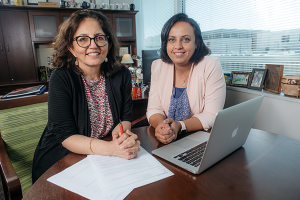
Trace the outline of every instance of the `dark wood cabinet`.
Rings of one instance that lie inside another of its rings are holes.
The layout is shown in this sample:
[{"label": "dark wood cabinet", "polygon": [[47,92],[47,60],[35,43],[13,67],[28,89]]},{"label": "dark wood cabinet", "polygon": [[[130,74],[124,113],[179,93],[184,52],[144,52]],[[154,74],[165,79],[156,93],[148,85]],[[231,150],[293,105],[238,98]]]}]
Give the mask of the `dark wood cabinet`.
[{"label": "dark wood cabinet", "polygon": [[57,12],[37,12],[29,11],[28,13],[29,17],[31,34],[31,38],[33,42],[52,42],[54,38],[57,34],[59,23],[59,13]]},{"label": "dark wood cabinet", "polygon": [[28,20],[27,12],[21,11],[0,11],[0,20],[2,32],[2,37],[0,34],[0,39],[2,38],[1,45],[0,44],[1,52],[1,76],[0,84],[13,84],[20,83],[33,82],[37,81],[37,77],[33,54],[32,49],[32,45]]},{"label": "dark wood cabinet", "polygon": [[121,40],[119,41],[135,41],[136,39],[136,33],[135,18],[135,14],[133,13],[129,14],[125,14],[119,13],[121,14],[113,14],[113,22],[112,24],[116,33],[117,37]]},{"label": "dark wood cabinet", "polygon": [[10,84],[10,78],[8,65],[7,61],[5,45],[6,43],[4,41],[2,31],[2,27],[0,22],[0,85],[3,84]]},{"label": "dark wood cabinet", "polygon": [[72,13],[76,11],[71,10],[73,11],[65,11],[59,12],[59,24],[63,23],[63,22],[69,18],[72,14]]}]

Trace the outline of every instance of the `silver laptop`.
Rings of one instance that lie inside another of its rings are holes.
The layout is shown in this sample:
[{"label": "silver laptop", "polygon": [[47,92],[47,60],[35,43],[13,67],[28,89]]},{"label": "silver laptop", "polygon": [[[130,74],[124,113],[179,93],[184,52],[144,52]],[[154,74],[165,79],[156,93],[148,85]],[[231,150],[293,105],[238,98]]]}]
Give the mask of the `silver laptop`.
[{"label": "silver laptop", "polygon": [[261,96],[250,100],[228,108],[220,111],[217,115],[214,125],[210,133],[199,131],[188,136],[152,151],[152,153],[195,174],[199,174],[237,149],[241,147],[245,143],[255,119],[263,100],[264,96]]}]

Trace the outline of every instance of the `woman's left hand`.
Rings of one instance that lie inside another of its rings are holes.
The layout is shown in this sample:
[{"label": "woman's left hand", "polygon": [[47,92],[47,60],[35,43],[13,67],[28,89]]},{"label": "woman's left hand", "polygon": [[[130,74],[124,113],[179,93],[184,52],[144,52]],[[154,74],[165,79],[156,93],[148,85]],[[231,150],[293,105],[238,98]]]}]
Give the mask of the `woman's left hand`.
[{"label": "woman's left hand", "polygon": [[181,124],[180,123],[175,121],[171,118],[167,118],[160,124],[156,127],[155,131],[155,135],[157,139],[161,142],[165,144],[167,144],[175,140],[176,140],[178,133],[179,133]]},{"label": "woman's left hand", "polygon": [[181,124],[179,122],[175,121],[171,118],[168,118],[164,120],[165,122],[169,124],[170,128],[172,129],[175,134],[175,138],[174,136],[173,140],[177,140],[176,139],[179,133],[181,128]]},{"label": "woman's left hand", "polygon": [[128,153],[128,159],[131,159],[137,156],[137,153],[140,152],[140,147],[139,149],[140,143],[139,139],[138,141],[138,136],[130,131],[131,130],[126,130],[125,135],[127,135],[127,137],[120,137],[122,136],[120,132],[113,132],[112,135],[112,139],[117,141],[119,144],[121,149]]}]

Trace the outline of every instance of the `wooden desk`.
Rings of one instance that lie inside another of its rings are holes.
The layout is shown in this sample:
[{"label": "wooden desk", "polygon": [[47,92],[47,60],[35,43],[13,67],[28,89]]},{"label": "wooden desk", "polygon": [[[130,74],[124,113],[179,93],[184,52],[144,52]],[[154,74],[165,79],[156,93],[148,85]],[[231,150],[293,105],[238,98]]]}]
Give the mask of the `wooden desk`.
[{"label": "wooden desk", "polygon": [[[174,173],[174,175],[164,179],[133,190],[126,198],[126,200],[137,199],[149,200],[162,199],[166,200],[183,199],[210,199],[214,200],[219,199],[236,199],[240,200],[251,199],[277,199],[300,200],[300,142],[286,137],[254,129],[252,129],[245,145],[201,174],[197,175],[192,174],[162,159],[156,157],[160,162]],[[42,175],[30,189],[24,197],[24,200],[46,199],[65,200],[65,199],[80,200],[85,198],[66,190],[47,181],[46,179],[86,157],[86,156],[71,153],[58,162]],[[149,127],[143,127],[132,130],[137,133],[143,147],[149,152],[158,147],[163,146],[153,137],[154,129]]]}]

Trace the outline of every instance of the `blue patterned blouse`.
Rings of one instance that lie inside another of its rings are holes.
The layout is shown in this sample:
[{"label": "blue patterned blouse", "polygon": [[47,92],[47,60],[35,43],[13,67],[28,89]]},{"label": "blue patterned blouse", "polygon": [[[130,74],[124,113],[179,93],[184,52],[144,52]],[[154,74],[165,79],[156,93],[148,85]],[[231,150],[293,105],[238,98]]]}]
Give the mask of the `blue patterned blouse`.
[{"label": "blue patterned blouse", "polygon": [[173,87],[173,91],[171,97],[169,109],[168,114],[168,118],[171,118],[175,121],[181,121],[187,119],[191,113],[188,99],[186,91],[186,88],[179,88]]}]

